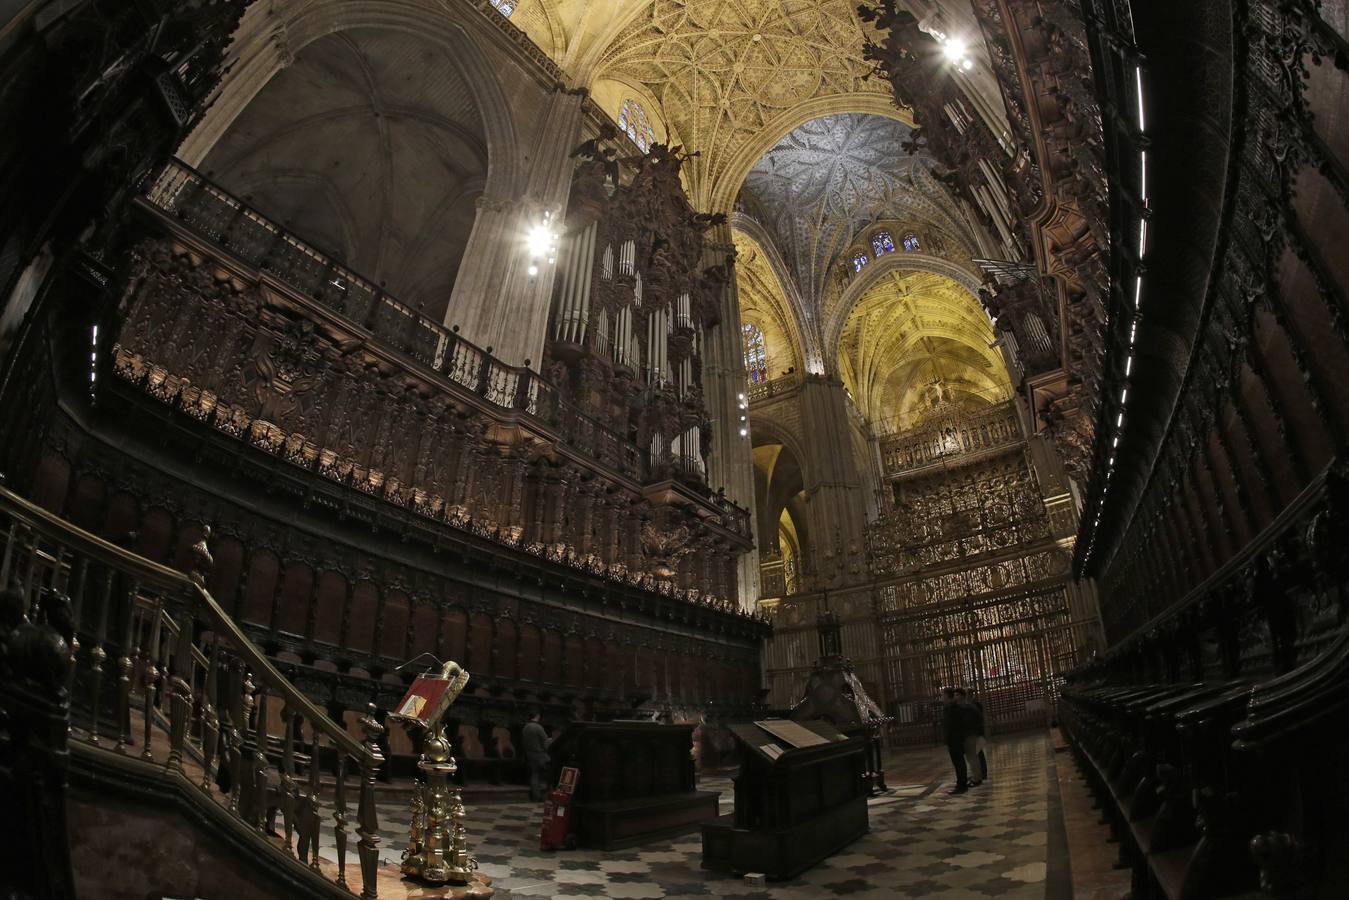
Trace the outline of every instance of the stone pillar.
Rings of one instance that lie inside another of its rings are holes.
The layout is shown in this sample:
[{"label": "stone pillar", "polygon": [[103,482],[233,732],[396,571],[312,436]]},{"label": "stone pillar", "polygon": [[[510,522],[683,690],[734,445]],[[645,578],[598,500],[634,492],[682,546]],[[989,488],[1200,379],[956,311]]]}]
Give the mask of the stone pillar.
[{"label": "stone pillar", "polygon": [[[703,388],[712,429],[712,443],[708,463],[708,484],[713,490],[724,488],[728,498],[749,511],[751,524],[756,521],[751,445],[748,436],[741,436],[740,415],[748,415],[747,410],[741,410],[739,397],[746,394],[747,387],[736,281],[732,277],[723,292],[720,324],[706,334],[702,374]],[[758,546],[739,557],[737,564],[737,592],[741,609],[751,609],[760,595],[759,551]],[[709,253],[704,265],[718,264],[733,247],[730,225],[720,225],[708,233]]]},{"label": "stone pillar", "polygon": [[853,448],[846,393],[841,381],[821,375],[806,375],[800,389],[801,434],[807,463],[805,471],[808,519],[811,537],[811,555],[814,571],[830,585],[860,581],[866,574],[865,553],[866,489]]},{"label": "stone pillar", "polygon": [[[539,367],[543,355],[556,263],[549,264],[546,254],[532,260],[525,237],[550,214],[554,231],[559,231],[569,195],[573,170],[569,152],[579,142],[582,94],[557,89],[553,94],[533,152],[527,156],[529,176],[520,193],[511,197],[485,196],[478,201],[478,212],[448,304],[444,324],[459,326],[461,336],[483,348],[491,347],[494,356],[509,364]],[[535,275],[528,273],[532,264],[538,267]]]}]

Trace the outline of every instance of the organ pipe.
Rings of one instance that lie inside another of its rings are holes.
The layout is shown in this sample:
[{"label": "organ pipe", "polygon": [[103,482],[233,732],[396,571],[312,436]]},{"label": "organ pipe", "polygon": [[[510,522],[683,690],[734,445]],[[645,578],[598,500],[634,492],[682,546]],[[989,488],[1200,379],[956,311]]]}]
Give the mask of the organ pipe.
[{"label": "organ pipe", "polygon": [[594,248],[597,226],[593,222],[580,232],[569,236],[564,254],[564,264],[566,269],[556,307],[555,340],[579,344],[584,342],[589,312],[590,285],[592,280]]}]

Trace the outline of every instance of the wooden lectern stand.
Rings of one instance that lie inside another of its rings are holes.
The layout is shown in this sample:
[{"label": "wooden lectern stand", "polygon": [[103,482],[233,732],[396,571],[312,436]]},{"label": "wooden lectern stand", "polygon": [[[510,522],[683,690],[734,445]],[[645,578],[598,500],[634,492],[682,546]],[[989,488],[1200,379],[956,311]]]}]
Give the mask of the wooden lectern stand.
[{"label": "wooden lectern stand", "polygon": [[792,878],[850,843],[869,830],[864,738],[846,736],[827,722],[776,720],[729,726],[740,746],[741,768],[735,779],[735,812],[703,825],[703,868],[734,873],[761,872],[773,879]]}]

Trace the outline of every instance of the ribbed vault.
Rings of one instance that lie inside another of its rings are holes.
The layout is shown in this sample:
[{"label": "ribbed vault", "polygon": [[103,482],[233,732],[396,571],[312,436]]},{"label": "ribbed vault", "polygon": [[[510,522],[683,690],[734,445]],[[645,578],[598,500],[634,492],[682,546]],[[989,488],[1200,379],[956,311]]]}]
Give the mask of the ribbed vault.
[{"label": "ribbed vault", "polygon": [[849,266],[843,252],[865,226],[885,218],[934,224],[966,241],[970,230],[948,190],[933,176],[934,160],[922,153],[909,154],[913,133],[907,125],[890,117],[849,113],[815,118],[793,130],[767,151],[748,173],[742,193],[742,204],[768,229],[807,303],[824,296],[826,282],[835,268]]},{"label": "ribbed vault", "polygon": [[893,271],[872,285],[854,308],[845,325],[839,347],[839,367],[843,380],[859,409],[882,432],[901,430],[920,422],[933,407],[952,405],[970,410],[1007,399],[1011,394],[1010,380],[1003,361],[993,343],[994,337],[988,318],[968,290],[950,279],[933,273]]},{"label": "ribbed vault", "polygon": [[628,78],[646,85],[659,102],[672,138],[702,154],[690,163],[695,203],[706,205],[717,182],[730,167],[739,150],[774,130],[795,107],[820,98],[864,95],[885,102],[889,92],[881,79],[865,79],[870,67],[862,59],[863,28],[855,14],[855,0],[657,0],[645,6],[608,45],[595,75]]},{"label": "ribbed vault", "polygon": [[287,225],[302,238],[373,279],[385,282],[390,292],[434,316],[444,311],[485,184],[488,163],[483,122],[469,87],[440,43],[406,32],[366,28],[325,35],[304,46],[290,66],[276,74],[238,116],[201,164],[224,187],[252,202],[263,214]]}]

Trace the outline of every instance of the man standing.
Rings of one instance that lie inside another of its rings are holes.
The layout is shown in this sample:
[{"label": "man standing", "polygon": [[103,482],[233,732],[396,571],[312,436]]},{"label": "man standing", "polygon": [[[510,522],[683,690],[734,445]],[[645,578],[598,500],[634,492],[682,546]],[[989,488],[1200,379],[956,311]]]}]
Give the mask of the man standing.
[{"label": "man standing", "polygon": [[983,709],[982,703],[958,688],[956,692],[958,705],[962,708],[965,725],[965,744],[964,749],[970,786],[979,786],[987,777],[987,764],[984,749],[986,744]]},{"label": "man standing", "polygon": [[965,719],[962,708],[957,702],[954,689],[948,687],[943,690],[943,704],[942,721],[943,737],[956,774],[956,787],[947,794],[962,794],[968,791],[968,774],[965,756]]},{"label": "man standing", "polygon": [[547,779],[550,766],[548,747],[550,741],[546,732],[540,721],[540,714],[535,712],[530,715],[529,720],[522,730],[521,737],[523,750],[529,773],[529,795],[532,802],[542,801],[547,791]]}]

